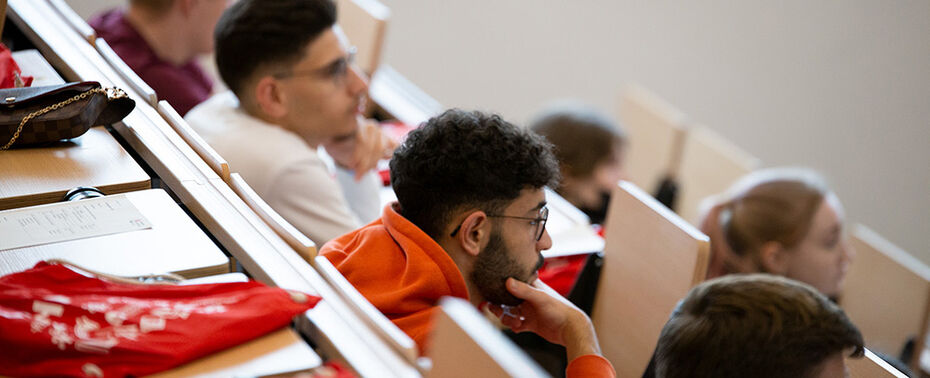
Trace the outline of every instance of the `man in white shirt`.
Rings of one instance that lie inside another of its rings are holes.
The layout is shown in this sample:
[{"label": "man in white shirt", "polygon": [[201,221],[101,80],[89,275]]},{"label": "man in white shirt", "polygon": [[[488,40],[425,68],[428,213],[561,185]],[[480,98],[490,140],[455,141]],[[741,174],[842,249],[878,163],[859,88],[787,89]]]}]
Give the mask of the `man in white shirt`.
[{"label": "man in white shirt", "polygon": [[[373,121],[365,120],[361,114],[367,89],[367,80],[352,63],[354,53],[335,21],[335,6],[331,0],[240,0],[226,10],[217,25],[215,33],[216,59],[220,75],[231,91],[218,94],[190,111],[185,120],[228,161],[233,171],[238,172],[267,203],[298,229],[319,245],[377,218],[380,210],[378,193],[379,180],[372,170],[380,158],[388,158],[396,145]],[[318,155],[318,147],[326,150]]]}]

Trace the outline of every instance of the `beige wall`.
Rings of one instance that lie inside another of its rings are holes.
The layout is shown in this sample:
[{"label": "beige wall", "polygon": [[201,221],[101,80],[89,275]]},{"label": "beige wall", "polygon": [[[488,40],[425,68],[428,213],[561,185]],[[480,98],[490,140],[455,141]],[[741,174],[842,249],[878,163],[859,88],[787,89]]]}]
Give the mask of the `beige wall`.
[{"label": "beige wall", "polygon": [[924,261],[930,263],[930,1],[835,0],[831,1],[709,1],[507,0],[431,1],[383,0],[392,10],[385,60],[445,105],[499,111],[512,120],[523,121],[545,101],[566,96],[579,97],[615,114],[620,88],[634,81],[654,90],[698,121],[705,123],[762,159],[765,165],[809,165],[825,173],[844,202],[851,220],[865,223]]},{"label": "beige wall", "polygon": [[[523,121],[545,101],[562,97],[578,97],[614,113],[621,87],[634,81],[654,90],[700,122],[707,124],[762,159],[766,165],[809,165],[825,173],[845,203],[851,220],[864,223],[930,264],[930,1],[833,0],[829,1],[732,1],[498,0],[438,1],[382,0],[393,10],[384,59],[447,106],[496,110],[512,120]],[[119,0],[68,0],[84,17]]]}]

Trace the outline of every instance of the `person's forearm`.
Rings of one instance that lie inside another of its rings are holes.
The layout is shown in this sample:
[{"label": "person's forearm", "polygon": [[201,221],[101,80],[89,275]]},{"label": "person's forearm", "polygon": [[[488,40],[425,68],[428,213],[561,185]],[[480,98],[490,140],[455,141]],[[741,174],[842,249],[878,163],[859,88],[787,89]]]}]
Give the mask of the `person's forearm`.
[{"label": "person's forearm", "polygon": [[571,361],[578,357],[591,354],[600,355],[601,353],[599,345],[595,331],[590,321],[587,317],[583,316],[572,322],[563,338],[566,350],[567,360]]}]

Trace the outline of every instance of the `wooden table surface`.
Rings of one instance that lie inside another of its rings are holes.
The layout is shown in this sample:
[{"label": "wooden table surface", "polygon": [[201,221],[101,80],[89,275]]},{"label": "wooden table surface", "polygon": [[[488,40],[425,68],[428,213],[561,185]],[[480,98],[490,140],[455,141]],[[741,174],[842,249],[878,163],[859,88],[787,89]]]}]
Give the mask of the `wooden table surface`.
[{"label": "wooden table surface", "polygon": [[108,194],[112,194],[151,188],[150,178],[134,160],[104,128],[99,126],[90,129],[87,133],[70,141],[43,147],[13,149],[0,152],[0,210],[57,202],[71,189],[80,186],[93,186]]}]

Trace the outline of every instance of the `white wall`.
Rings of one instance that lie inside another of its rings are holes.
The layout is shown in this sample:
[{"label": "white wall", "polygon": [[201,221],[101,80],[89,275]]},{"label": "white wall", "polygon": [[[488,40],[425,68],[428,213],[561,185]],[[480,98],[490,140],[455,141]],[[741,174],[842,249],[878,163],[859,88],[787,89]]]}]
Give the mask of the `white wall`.
[{"label": "white wall", "polygon": [[[702,1],[558,0],[488,0],[448,1],[381,0],[393,10],[384,59],[447,106],[493,110],[522,123],[545,101],[563,97],[579,97],[615,114],[620,88],[629,83],[640,83],[664,97],[697,120],[713,128],[770,165],[809,165],[825,173],[844,202],[851,220],[865,224],[930,264],[930,1],[831,0],[821,1],[706,0]],[[121,0],[68,0],[84,16]]]},{"label": "white wall", "polygon": [[445,105],[499,111],[509,119],[524,122],[544,101],[567,96],[579,97],[615,114],[621,87],[636,82],[660,94],[696,120],[706,124],[762,159],[766,165],[807,165],[824,172],[845,204],[850,220],[863,223],[930,264],[930,1],[833,0],[829,1],[723,1],[498,0],[438,1],[383,0],[392,10],[385,60]]}]

